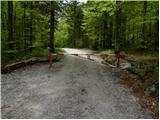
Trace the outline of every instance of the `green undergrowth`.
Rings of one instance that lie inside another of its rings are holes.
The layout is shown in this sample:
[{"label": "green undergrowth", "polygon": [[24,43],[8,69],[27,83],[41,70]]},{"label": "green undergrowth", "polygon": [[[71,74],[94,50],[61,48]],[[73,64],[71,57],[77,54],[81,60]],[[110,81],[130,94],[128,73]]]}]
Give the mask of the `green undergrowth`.
[{"label": "green undergrowth", "polygon": [[[18,62],[29,59],[35,57],[45,57],[49,58],[49,48],[45,49],[41,48],[43,49],[33,49],[32,51],[28,51],[26,54],[23,52],[14,52],[16,51],[12,52],[8,51],[6,52],[2,52],[1,55],[1,63],[2,67],[6,65]],[[53,62],[57,62],[60,61],[61,57],[54,56],[53,58]],[[55,52],[57,53],[58,52],[63,52],[63,49],[59,48],[55,48]]]},{"label": "green undergrowth", "polygon": [[63,52],[65,51],[61,48],[55,48],[55,53],[59,52]]},{"label": "green undergrowth", "polygon": [[[120,58],[121,63],[129,62],[131,65],[131,67],[126,69],[136,75],[138,80],[142,83],[143,90],[150,93],[152,96],[157,98],[158,101],[159,93],[159,55],[157,51],[122,51],[120,52],[121,60]],[[115,61],[116,62],[114,50],[104,50],[99,52],[102,58],[107,62],[113,65],[115,65]]]},{"label": "green undergrowth", "polygon": [[150,93],[150,94],[158,99],[159,93],[159,61],[157,60],[143,60],[139,61],[129,61],[131,64],[131,68],[127,69],[138,76],[138,80],[140,80],[143,86],[144,91],[146,91]]},{"label": "green undergrowth", "polygon": [[[59,62],[61,60],[62,56],[58,55],[54,56],[53,57],[53,62]],[[59,52],[63,53],[65,51],[61,48],[55,48],[54,54],[55,53],[59,53]]]}]

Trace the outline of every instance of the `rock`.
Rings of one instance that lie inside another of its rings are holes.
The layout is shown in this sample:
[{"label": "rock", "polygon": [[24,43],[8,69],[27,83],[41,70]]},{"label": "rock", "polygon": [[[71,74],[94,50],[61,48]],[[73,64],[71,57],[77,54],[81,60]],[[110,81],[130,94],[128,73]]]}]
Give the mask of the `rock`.
[{"label": "rock", "polygon": [[111,64],[114,64],[116,60],[115,56],[109,55],[111,56],[106,57],[105,60],[106,61]]},{"label": "rock", "polygon": [[150,91],[155,92],[156,89],[154,85],[153,84],[150,88]]},{"label": "rock", "polygon": [[131,64],[128,62],[126,63],[119,64],[121,65],[119,66],[123,69],[127,69],[131,68]]}]

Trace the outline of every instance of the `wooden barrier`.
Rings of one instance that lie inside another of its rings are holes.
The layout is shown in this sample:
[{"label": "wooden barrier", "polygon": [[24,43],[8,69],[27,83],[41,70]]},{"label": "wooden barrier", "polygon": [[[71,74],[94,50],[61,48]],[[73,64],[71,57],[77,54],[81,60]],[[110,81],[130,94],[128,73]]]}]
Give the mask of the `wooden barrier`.
[{"label": "wooden barrier", "polygon": [[1,73],[9,73],[19,68],[24,67],[28,65],[32,65],[36,63],[44,62],[48,62],[49,59],[47,58],[30,58],[32,59],[25,60],[11,64],[4,66],[1,68]]}]

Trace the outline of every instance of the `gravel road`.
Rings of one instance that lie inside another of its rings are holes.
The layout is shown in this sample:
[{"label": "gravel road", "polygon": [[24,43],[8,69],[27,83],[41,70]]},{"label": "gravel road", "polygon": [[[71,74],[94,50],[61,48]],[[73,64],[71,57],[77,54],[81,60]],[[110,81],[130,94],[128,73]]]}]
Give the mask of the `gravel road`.
[{"label": "gravel road", "polygon": [[122,118],[120,119],[127,118],[151,118],[149,114],[144,110],[140,106],[137,101],[138,98],[134,97],[131,89],[124,85],[119,82],[120,80],[116,76],[115,69],[101,64],[94,61],[90,61],[80,57],[76,56],[71,56],[65,55],[60,62],[55,63],[50,69],[49,64],[45,63],[37,64],[23,68],[18,69],[8,74],[2,74],[1,86],[2,96],[2,109],[1,107],[2,114],[2,118],[41,118],[41,119],[46,118],[69,118],[67,119],[76,118],[102,118],[109,119],[116,118],[114,119]]}]

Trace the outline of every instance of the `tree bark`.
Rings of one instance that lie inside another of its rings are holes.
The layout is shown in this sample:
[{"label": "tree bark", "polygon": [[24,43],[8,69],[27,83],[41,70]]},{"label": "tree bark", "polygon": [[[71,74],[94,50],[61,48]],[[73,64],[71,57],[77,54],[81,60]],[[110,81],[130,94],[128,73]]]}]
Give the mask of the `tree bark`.
[{"label": "tree bark", "polygon": [[51,1],[51,15],[50,28],[50,49],[53,50],[54,53],[54,10],[53,6],[54,8],[53,4],[54,6],[54,1]]},{"label": "tree bark", "polygon": [[[154,38],[155,36],[155,48],[158,49],[159,47],[159,19],[157,19],[157,22],[155,24],[155,33]],[[159,10],[157,10],[156,14],[158,17],[159,13]]]},{"label": "tree bark", "polygon": [[32,7],[32,2],[31,0],[30,7],[31,11],[30,16],[30,50],[32,53],[32,43],[33,37],[32,39],[33,35],[33,31],[32,33],[33,30],[32,25],[33,14],[32,13],[33,5]]},{"label": "tree bark", "polygon": [[27,46],[26,33],[26,19],[25,21],[26,18],[25,13],[26,15],[25,11],[26,13],[26,6],[25,4],[24,13],[23,19],[24,21],[24,35],[25,47],[24,45],[25,51],[25,55],[27,51]]},{"label": "tree bark", "polygon": [[[143,23],[142,28],[142,40],[141,44],[144,45],[144,41],[146,40],[146,23]],[[143,8],[144,6],[143,11],[143,22],[145,22],[146,18],[147,5],[147,1],[144,1],[144,3]]]},{"label": "tree bark", "polygon": [[9,49],[13,50],[14,49],[14,45],[13,34],[13,2],[12,1],[8,1],[8,37]]},{"label": "tree bark", "polygon": [[105,21],[103,21],[103,48],[104,50],[106,46],[105,33],[105,24],[106,26]]},{"label": "tree bark", "polygon": [[110,21],[110,25],[109,29],[110,33],[109,34],[109,48],[113,47],[112,46],[112,32],[113,26],[112,21]]},{"label": "tree bark", "polygon": [[115,29],[116,33],[115,38],[116,36],[115,46],[116,50],[119,50],[120,49],[121,39],[122,39],[121,32],[122,34],[121,25],[121,8],[120,7],[121,1],[116,1],[116,31]]},{"label": "tree bark", "polygon": [[102,36],[102,23],[99,28],[99,34],[100,44],[100,48],[102,48],[102,43],[103,45],[102,41],[103,43]]},{"label": "tree bark", "polygon": [[116,31],[115,29],[116,33],[116,43],[115,41],[116,47],[115,46],[116,50],[116,62],[118,68],[120,64],[120,47],[122,38],[122,34],[121,21],[122,23],[121,18],[121,11],[120,4],[121,6],[121,1],[116,1]]}]

